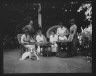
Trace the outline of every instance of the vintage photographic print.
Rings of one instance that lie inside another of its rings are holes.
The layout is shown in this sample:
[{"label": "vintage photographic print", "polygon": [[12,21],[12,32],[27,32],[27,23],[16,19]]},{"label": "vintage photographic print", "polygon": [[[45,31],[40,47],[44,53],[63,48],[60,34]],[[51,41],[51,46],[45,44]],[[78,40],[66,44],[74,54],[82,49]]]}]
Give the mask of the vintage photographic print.
[{"label": "vintage photographic print", "polygon": [[92,73],[92,1],[90,0],[53,0],[45,1],[47,0],[42,1],[38,0],[27,1],[27,0],[23,2],[22,0],[18,1],[14,0],[16,1],[10,0],[12,1],[6,0],[5,2],[5,0],[1,2],[1,3],[3,14],[3,24],[2,26],[4,27],[3,31],[3,37],[4,35],[3,42],[3,74],[7,74],[24,73]]}]

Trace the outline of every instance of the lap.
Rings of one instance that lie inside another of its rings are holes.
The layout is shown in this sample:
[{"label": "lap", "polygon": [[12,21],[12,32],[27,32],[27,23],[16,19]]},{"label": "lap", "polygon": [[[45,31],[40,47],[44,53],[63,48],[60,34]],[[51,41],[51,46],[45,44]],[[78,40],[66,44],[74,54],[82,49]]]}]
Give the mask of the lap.
[{"label": "lap", "polygon": [[35,45],[24,45],[25,48],[35,48]]}]

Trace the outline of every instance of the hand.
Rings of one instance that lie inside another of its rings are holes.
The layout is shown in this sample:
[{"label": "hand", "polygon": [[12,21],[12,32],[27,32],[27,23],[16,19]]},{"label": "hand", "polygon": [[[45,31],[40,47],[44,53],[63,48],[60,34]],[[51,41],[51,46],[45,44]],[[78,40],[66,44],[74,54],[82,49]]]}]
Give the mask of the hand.
[{"label": "hand", "polygon": [[34,40],[30,40],[30,42],[36,42]]},{"label": "hand", "polygon": [[40,41],[40,43],[44,43],[44,41]]},{"label": "hand", "polygon": [[24,44],[28,44],[30,42],[24,42]]}]

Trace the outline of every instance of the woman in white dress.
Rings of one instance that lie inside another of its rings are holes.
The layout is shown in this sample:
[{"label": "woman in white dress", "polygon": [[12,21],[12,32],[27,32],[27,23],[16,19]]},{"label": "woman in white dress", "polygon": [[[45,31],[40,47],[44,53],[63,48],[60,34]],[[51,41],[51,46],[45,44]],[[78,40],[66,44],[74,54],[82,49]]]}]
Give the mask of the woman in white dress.
[{"label": "woman in white dress", "polygon": [[[42,42],[43,44],[46,40],[45,39],[45,37],[39,29],[38,34],[36,37],[36,41],[41,44]],[[38,45],[37,52],[39,55],[42,50],[42,48],[40,48],[40,45]]]},{"label": "woman in white dress", "polygon": [[55,53],[57,52],[57,46],[56,41],[58,41],[58,35],[57,35],[53,32],[51,32],[50,39],[51,44],[52,42],[51,49],[52,47],[52,52]]},{"label": "woman in white dress", "polygon": [[60,26],[57,30],[57,33],[59,40],[66,40],[68,38],[65,36],[67,33],[67,31],[65,27],[61,25]]}]

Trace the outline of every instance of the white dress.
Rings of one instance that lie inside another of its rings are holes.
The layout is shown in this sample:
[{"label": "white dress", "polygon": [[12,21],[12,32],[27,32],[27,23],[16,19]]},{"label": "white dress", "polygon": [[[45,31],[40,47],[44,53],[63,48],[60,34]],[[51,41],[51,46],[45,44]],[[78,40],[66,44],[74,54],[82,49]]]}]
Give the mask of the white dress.
[{"label": "white dress", "polygon": [[59,27],[57,30],[57,35],[59,36],[59,40],[66,40],[68,38],[64,35],[66,32],[66,28],[62,27],[63,28]]},{"label": "white dress", "polygon": [[[43,35],[39,36],[41,35],[37,35],[36,38],[37,42],[39,42],[40,43],[44,41],[44,39]],[[37,51],[39,54],[40,52],[40,50],[43,49],[39,47],[41,46],[38,46]]]},{"label": "white dress", "polygon": [[54,36],[52,35],[50,35],[50,42],[54,43],[53,44],[52,46],[51,44],[52,50],[52,52],[56,52],[57,50],[56,51],[57,46],[56,41],[58,41],[58,35],[55,34]]},{"label": "white dress", "polygon": [[65,31],[66,33],[66,28],[62,27],[63,28],[59,27],[57,30],[57,35],[64,35]]}]

